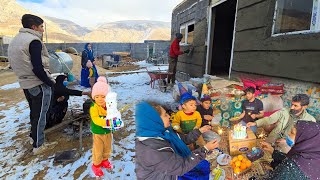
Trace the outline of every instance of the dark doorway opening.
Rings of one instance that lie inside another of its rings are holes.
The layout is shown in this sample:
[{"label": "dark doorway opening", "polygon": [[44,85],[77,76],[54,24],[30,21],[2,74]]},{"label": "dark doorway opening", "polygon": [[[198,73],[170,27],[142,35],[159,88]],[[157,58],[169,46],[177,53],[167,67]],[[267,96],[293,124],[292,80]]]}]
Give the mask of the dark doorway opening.
[{"label": "dark doorway opening", "polygon": [[237,0],[227,0],[227,1],[217,6],[212,8],[212,25],[211,32],[210,57],[211,63],[209,63],[210,75],[228,75],[230,66],[230,60],[232,48],[233,38],[234,24]]}]

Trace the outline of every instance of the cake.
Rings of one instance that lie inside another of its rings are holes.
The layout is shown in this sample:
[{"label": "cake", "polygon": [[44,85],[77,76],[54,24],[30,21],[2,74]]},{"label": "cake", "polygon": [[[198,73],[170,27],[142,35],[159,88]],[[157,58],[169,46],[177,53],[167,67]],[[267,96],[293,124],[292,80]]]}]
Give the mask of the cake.
[{"label": "cake", "polygon": [[232,135],[233,139],[245,139],[247,136],[246,126],[240,125],[242,124],[237,124],[236,126],[235,124]]}]

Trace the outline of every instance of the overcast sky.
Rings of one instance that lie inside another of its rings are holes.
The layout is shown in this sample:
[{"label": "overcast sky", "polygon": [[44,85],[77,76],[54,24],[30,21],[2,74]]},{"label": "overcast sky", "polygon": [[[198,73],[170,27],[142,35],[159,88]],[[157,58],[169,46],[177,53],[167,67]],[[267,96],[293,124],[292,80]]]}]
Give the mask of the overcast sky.
[{"label": "overcast sky", "polygon": [[124,20],[150,20],[163,21],[170,22],[173,8],[184,0],[17,0],[17,2],[25,8],[37,14],[41,15],[55,17],[70,20],[74,22],[83,26],[92,27],[98,24],[105,22],[110,22]]}]

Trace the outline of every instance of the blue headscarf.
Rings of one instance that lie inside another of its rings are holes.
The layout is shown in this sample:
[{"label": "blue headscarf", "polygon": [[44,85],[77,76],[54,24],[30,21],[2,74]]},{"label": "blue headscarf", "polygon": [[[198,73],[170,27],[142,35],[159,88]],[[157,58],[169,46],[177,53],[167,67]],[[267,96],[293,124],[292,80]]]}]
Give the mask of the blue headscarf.
[{"label": "blue headscarf", "polygon": [[183,157],[187,157],[191,155],[191,151],[190,150],[186,145],[178,136],[173,130],[171,126],[167,128],[165,128],[162,120],[159,114],[152,106],[145,102],[142,102],[136,105],[136,114],[135,112],[136,120],[136,136],[139,137],[160,137],[168,141],[171,145],[171,146],[177,154]]},{"label": "blue headscarf", "polygon": [[94,60],[93,51],[91,46],[91,50],[88,49],[88,45],[90,44],[93,45],[90,43],[86,43],[84,48],[87,52],[88,56],[88,60],[89,58],[92,62]]}]

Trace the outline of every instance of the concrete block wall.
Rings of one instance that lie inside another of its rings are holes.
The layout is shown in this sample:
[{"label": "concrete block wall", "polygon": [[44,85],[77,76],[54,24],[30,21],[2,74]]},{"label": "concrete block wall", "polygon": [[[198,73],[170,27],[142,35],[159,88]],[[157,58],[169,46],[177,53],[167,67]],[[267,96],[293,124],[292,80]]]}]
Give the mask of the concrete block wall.
[{"label": "concrete block wall", "polygon": [[[104,54],[110,54],[114,52],[129,52],[131,53],[131,57],[142,60],[147,58],[147,43],[92,43],[93,45],[94,55],[96,56],[100,56]],[[54,51],[58,49],[65,49],[69,47],[73,47],[74,48],[80,53],[84,50],[85,43],[49,43],[45,45],[49,51]],[[157,53],[164,52],[168,51],[170,45],[170,41],[155,41],[156,45],[155,44],[156,52]],[[0,49],[0,55],[7,56],[7,54],[8,44],[4,44]]]},{"label": "concrete block wall", "polygon": [[147,43],[134,43],[136,44],[132,44],[131,49],[131,57],[133,58],[143,60],[141,59],[146,59],[148,54]]},{"label": "concrete block wall", "polygon": [[0,56],[7,56],[7,54],[8,44],[2,44],[0,48]]}]

